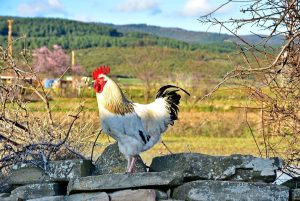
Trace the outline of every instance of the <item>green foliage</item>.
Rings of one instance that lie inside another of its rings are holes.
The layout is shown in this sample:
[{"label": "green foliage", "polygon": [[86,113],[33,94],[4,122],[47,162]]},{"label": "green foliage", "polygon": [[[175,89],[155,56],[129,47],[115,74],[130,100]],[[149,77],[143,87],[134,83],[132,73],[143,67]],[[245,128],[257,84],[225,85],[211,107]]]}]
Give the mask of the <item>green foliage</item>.
[{"label": "green foliage", "polygon": [[7,44],[7,32],[8,34],[7,23],[7,19],[13,19],[13,33],[14,39],[17,39],[26,35],[26,42],[22,40],[14,40],[14,49],[22,49],[25,47],[30,49],[34,49],[43,46],[50,48],[55,44],[59,45],[64,49],[70,50],[73,49],[81,49],[95,47],[137,47],[154,46],[165,47],[184,50],[205,50],[223,53],[224,52],[232,52],[235,48],[233,44],[229,43],[216,43],[204,45],[194,44],[164,37],[160,37],[146,33],[134,32],[127,32],[123,33],[118,31],[114,28],[104,25],[93,23],[86,23],[62,19],[40,18],[27,18],[5,17],[0,17],[0,45]]}]

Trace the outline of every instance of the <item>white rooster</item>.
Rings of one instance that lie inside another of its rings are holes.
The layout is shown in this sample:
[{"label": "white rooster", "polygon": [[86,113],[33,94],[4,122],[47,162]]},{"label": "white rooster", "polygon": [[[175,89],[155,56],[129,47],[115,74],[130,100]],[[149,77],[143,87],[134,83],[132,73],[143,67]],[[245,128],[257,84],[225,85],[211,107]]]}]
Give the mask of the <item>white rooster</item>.
[{"label": "white rooster", "polygon": [[177,119],[178,107],[181,96],[176,93],[180,90],[189,95],[189,93],[180,87],[169,85],[161,87],[157,92],[155,101],[149,104],[142,104],[134,103],[126,99],[120,88],[112,79],[107,76],[111,69],[105,65],[93,71],[94,87],[95,88],[99,111],[100,119],[103,131],[109,135],[117,141],[120,152],[124,154],[128,161],[127,172],[133,172],[137,155],[142,152],[147,150],[154,146],[160,139],[162,134],[166,131],[169,125],[173,125],[175,120]]}]

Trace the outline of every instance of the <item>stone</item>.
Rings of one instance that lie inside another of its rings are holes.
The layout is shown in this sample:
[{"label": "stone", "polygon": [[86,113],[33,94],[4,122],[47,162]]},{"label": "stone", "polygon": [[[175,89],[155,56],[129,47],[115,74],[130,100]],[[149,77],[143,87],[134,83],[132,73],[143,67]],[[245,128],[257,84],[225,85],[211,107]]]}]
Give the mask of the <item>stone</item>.
[{"label": "stone", "polygon": [[104,192],[94,192],[92,193],[83,193],[75,194],[68,196],[52,196],[40,198],[34,199],[30,199],[26,201],[110,201],[108,194]]},{"label": "stone", "polygon": [[24,199],[32,199],[39,198],[47,196],[51,196],[62,195],[66,193],[66,186],[61,184],[55,183],[46,183],[42,184],[30,184],[23,186],[21,186],[15,189],[11,192],[11,197],[14,197]]},{"label": "stone", "polygon": [[164,191],[156,189],[155,188],[156,199],[161,200],[161,199],[165,200],[168,199],[168,194]]},{"label": "stone", "polygon": [[290,192],[290,200],[293,201],[300,201],[300,188],[295,188],[297,189],[291,189]]},{"label": "stone", "polygon": [[154,172],[148,173],[121,173],[92,176],[77,178],[70,181],[68,187],[68,194],[80,191],[96,191],[113,190],[143,187],[168,187],[177,186],[183,183],[184,175],[180,172]]},{"label": "stone", "polygon": [[109,194],[110,200],[111,201],[156,201],[156,195],[154,190],[152,189],[139,189],[135,190],[125,190],[119,191]]},{"label": "stone", "polygon": [[282,185],[286,186],[293,189],[296,188],[300,188],[300,177],[295,177],[281,184]]},{"label": "stone", "polygon": [[163,200],[159,199],[158,201],[185,201],[183,200],[176,200],[178,199],[174,200],[176,199],[171,199]]},{"label": "stone", "polygon": [[50,182],[67,182],[69,179],[91,175],[92,164],[91,161],[87,160],[76,159],[74,160],[50,161],[48,165],[45,173],[42,169],[31,164],[26,164],[22,163],[13,166],[13,169],[8,181],[9,184],[18,184],[18,185],[39,183]]},{"label": "stone", "polygon": [[[95,163],[95,168],[93,174],[94,175],[108,174],[117,173],[125,173],[127,169],[127,160],[124,155],[120,153],[119,148],[117,143],[116,143],[109,145],[98,158]],[[146,167],[140,156],[137,156],[137,160],[135,166],[135,172],[146,172]]]},{"label": "stone", "polygon": [[1,184],[0,189],[0,193],[9,193],[17,187],[19,186],[15,185],[12,185],[5,183],[6,184]]},{"label": "stone", "polygon": [[232,201],[251,201],[255,200],[272,201],[289,201],[289,190],[287,187],[270,184],[256,182],[252,182],[246,183],[247,182],[225,181],[219,181],[200,180],[187,183],[174,189],[173,194],[173,199],[180,199],[188,201],[221,201],[225,200]]},{"label": "stone", "polygon": [[86,193],[74,194],[69,196],[65,196],[65,201],[110,201],[109,196],[104,192],[96,192],[94,193]]},{"label": "stone", "polygon": [[211,156],[203,154],[195,153],[178,153],[180,154],[175,154],[157,157],[153,159],[150,169],[151,172],[170,171],[182,171],[188,175],[186,179],[189,180],[201,179],[204,180],[222,180],[245,181],[249,182],[254,181],[273,182],[276,178],[276,170],[283,166],[283,161],[278,158],[266,158],[268,159],[259,158],[248,155],[215,156]]},{"label": "stone", "polygon": [[1,198],[1,201],[23,201],[23,199],[15,197],[10,197],[12,196],[9,197]]},{"label": "stone", "polygon": [[168,189],[167,191],[167,195],[169,199],[170,198],[172,193],[172,189]]},{"label": "stone", "polygon": [[26,201],[66,201],[65,196],[47,196],[42,198],[30,199]]},{"label": "stone", "polygon": [[9,197],[10,195],[10,193],[0,193],[0,198]]}]

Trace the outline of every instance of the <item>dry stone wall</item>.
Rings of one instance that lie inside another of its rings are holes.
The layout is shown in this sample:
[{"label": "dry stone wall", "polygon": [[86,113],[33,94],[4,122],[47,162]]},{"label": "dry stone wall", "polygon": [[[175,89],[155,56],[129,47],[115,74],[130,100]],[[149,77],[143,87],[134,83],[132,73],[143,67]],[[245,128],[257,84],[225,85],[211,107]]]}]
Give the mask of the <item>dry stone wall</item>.
[{"label": "dry stone wall", "polygon": [[7,184],[5,188],[1,189],[0,200],[7,201],[19,201],[23,200],[36,201],[154,201],[158,200],[163,201],[179,200],[198,201],[216,201],[220,200],[237,201],[260,201],[291,201],[300,200],[299,180],[297,179],[285,186],[272,184],[276,178],[276,171],[282,167],[283,163],[279,158],[272,158],[264,159],[247,155],[217,156],[212,156],[195,153],[183,153],[163,156],[154,158],[150,167],[144,166],[140,157],[138,161],[137,173],[124,173],[126,165],[126,161],[123,156],[119,152],[117,145],[113,144],[108,147],[98,159],[94,165],[89,160],[73,160],[57,161],[51,162],[45,167],[46,171],[29,164],[19,164],[14,167]]}]

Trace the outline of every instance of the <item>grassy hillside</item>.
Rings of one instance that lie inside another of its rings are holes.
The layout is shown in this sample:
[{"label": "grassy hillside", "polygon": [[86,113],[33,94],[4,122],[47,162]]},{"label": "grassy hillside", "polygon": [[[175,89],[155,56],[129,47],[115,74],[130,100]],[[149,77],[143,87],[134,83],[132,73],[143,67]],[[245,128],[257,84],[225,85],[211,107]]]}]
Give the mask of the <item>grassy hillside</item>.
[{"label": "grassy hillside", "polygon": [[[187,50],[181,50],[169,48],[153,47],[149,47],[145,48],[141,47],[127,48],[122,48],[113,47],[109,48],[94,48],[84,49],[76,51],[77,59],[90,73],[97,65],[106,64],[112,66],[112,73],[122,75],[135,75],[139,72],[149,70],[144,68],[147,67],[154,69],[159,75],[167,75],[181,73],[191,74],[196,73],[202,76],[209,76],[217,78],[222,76],[229,70],[233,68],[233,62],[228,60],[228,54],[216,54],[215,52],[204,50],[193,51]],[[238,59],[233,56],[234,61],[239,63]]]}]

